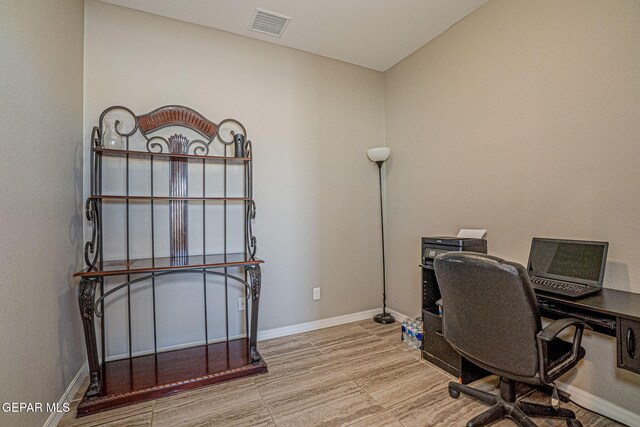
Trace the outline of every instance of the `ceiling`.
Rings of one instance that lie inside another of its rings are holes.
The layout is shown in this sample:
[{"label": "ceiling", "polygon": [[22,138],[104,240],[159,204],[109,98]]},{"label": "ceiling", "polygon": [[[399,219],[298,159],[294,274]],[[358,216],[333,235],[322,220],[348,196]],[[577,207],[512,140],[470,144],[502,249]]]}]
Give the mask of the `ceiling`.
[{"label": "ceiling", "polygon": [[[179,0],[101,0],[106,2],[167,17],[210,27],[347,62],[380,71],[385,71],[483,4],[488,0]],[[292,18],[281,38],[249,31],[257,7]]]}]

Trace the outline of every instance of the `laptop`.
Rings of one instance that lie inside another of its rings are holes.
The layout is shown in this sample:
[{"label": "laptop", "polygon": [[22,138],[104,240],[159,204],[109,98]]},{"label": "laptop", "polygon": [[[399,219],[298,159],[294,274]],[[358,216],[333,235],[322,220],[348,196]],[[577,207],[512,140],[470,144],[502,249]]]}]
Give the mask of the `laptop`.
[{"label": "laptop", "polygon": [[608,242],[603,242],[538,238],[533,238],[528,261],[528,272],[534,289],[541,292],[573,298],[578,298],[598,293],[602,289],[608,246]]}]

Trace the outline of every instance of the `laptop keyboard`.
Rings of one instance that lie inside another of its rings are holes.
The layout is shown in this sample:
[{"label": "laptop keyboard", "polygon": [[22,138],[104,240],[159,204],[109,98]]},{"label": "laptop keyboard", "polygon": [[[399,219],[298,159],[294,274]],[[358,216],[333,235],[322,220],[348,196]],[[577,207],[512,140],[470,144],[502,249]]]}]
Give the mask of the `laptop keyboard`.
[{"label": "laptop keyboard", "polygon": [[547,288],[551,292],[559,293],[564,294],[569,294],[579,296],[590,291],[592,287],[588,287],[588,286],[570,283],[536,277],[532,277],[530,281],[538,287],[536,288]]}]

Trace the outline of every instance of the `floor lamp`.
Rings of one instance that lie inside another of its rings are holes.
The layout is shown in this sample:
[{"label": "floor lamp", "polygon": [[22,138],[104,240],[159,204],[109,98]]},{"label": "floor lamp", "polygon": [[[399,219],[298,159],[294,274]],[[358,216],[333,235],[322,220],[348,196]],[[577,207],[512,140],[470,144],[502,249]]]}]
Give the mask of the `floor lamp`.
[{"label": "floor lamp", "polygon": [[378,166],[380,197],[380,207],[381,229],[382,253],[383,279],[383,312],[373,317],[373,320],[378,323],[385,324],[390,324],[395,322],[394,316],[386,312],[386,271],[385,254],[384,231],[383,201],[382,194],[382,174],[381,169],[384,162],[389,158],[391,150],[389,147],[380,147],[367,150],[367,155],[370,161],[375,162]]}]

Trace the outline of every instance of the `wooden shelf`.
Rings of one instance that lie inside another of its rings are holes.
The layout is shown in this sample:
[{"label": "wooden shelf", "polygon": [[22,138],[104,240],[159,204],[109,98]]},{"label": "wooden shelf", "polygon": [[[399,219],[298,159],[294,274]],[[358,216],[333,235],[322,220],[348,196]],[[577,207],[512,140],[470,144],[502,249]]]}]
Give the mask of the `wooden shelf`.
[{"label": "wooden shelf", "polygon": [[136,200],[143,201],[147,200],[170,201],[247,201],[251,200],[250,198],[240,197],[182,197],[160,196],[136,196],[114,195],[93,195],[89,198],[97,200]]},{"label": "wooden shelf", "polygon": [[140,158],[179,159],[184,159],[191,162],[224,162],[239,163],[250,162],[252,158],[246,157],[236,157],[214,156],[206,155],[184,154],[159,153],[131,150],[126,150],[110,149],[98,147],[94,147],[93,151],[98,154],[107,157]]},{"label": "wooden shelf", "polygon": [[263,359],[256,363],[251,363],[249,352],[249,341],[245,338],[161,353],[118,360],[104,363],[102,368],[103,380],[101,393],[96,397],[90,398],[84,397],[77,408],[78,417],[83,416],[113,408],[137,403],[173,394],[178,392],[268,371],[267,366]]},{"label": "wooden shelf", "polygon": [[90,270],[86,269],[74,274],[74,277],[98,277],[167,271],[185,269],[217,268],[254,265],[263,263],[265,261],[259,259],[251,260],[243,253],[235,253],[231,254],[220,254],[198,255],[190,256],[183,258],[177,258],[167,257],[124,260],[104,261],[102,270]]}]

